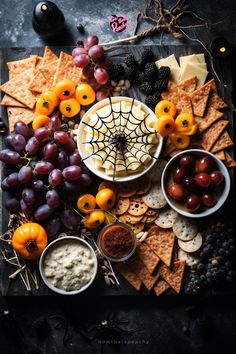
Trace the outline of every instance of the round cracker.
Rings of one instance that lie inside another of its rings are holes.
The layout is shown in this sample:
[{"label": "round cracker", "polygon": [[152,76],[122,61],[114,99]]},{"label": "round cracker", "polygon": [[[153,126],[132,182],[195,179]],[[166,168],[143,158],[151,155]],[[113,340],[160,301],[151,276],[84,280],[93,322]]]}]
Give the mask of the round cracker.
[{"label": "round cracker", "polygon": [[159,211],[157,209],[153,209],[149,208],[145,214],[145,215],[149,216],[153,216],[158,214]]},{"label": "round cracker", "polygon": [[180,248],[179,247],[178,254],[178,259],[182,261],[185,261],[187,265],[191,267],[193,265],[198,263],[199,262],[199,258],[195,257],[192,255],[187,253],[183,250]]},{"label": "round cracker", "polygon": [[124,197],[130,197],[136,194],[137,188],[136,189],[136,184],[131,182],[127,183],[127,182],[116,183],[116,188],[118,192],[119,196]]},{"label": "round cracker", "polygon": [[167,204],[167,202],[162,191],[160,184],[153,184],[151,188],[147,194],[143,196],[142,197],[143,200],[148,207],[155,209],[159,209],[163,207]]},{"label": "round cracker", "polygon": [[128,213],[124,213],[126,214],[121,215],[119,219],[122,222],[127,223],[125,222],[132,224],[132,225],[137,223],[141,221],[143,216],[142,215],[138,216],[134,216]]},{"label": "round cracker", "polygon": [[135,234],[139,233],[140,232],[144,229],[145,225],[144,223],[140,222],[139,222],[135,224],[131,224],[127,223],[127,224],[132,230]]},{"label": "round cracker", "polygon": [[183,241],[189,241],[193,239],[197,234],[198,230],[197,231],[197,226],[196,222],[187,218],[183,217],[179,215],[174,222],[173,227],[173,231],[178,239],[182,240]]},{"label": "round cracker", "polygon": [[176,219],[178,215],[178,213],[174,210],[168,206],[164,208],[163,208],[160,213],[157,217],[155,221],[155,224],[160,227],[163,228],[169,228],[173,227],[174,222]]},{"label": "round cracker", "polygon": [[116,190],[116,188],[115,183],[108,181],[103,181],[99,184],[98,188],[98,192],[99,191],[103,189],[108,188],[115,190]]},{"label": "round cracker", "polygon": [[148,209],[148,207],[141,198],[131,198],[130,201],[130,206],[128,210],[128,213],[134,216],[139,216],[145,214],[145,213]]},{"label": "round cracker", "polygon": [[140,178],[142,179],[137,180],[137,189],[136,193],[137,195],[141,195],[145,194],[150,190],[151,186],[151,181],[149,179],[145,178]]},{"label": "round cracker", "polygon": [[148,171],[147,175],[149,179],[153,182],[160,182],[162,174],[163,171],[165,166],[167,163],[168,162],[162,159],[158,159],[152,168]]},{"label": "round cracker", "polygon": [[197,234],[192,240],[188,241],[183,241],[179,239],[178,242],[179,247],[184,251],[188,253],[192,253],[198,251],[200,248],[202,244],[202,237],[201,233],[197,233]]},{"label": "round cracker", "polygon": [[129,198],[126,198],[120,197],[117,202],[116,207],[116,215],[122,215],[128,210],[130,205],[130,201]]}]

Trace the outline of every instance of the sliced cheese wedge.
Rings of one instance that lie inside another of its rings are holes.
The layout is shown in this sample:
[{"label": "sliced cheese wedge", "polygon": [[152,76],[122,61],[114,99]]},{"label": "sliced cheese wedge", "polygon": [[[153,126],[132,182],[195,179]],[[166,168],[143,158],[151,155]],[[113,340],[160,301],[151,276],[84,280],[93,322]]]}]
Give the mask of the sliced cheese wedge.
[{"label": "sliced cheese wedge", "polygon": [[205,57],[204,53],[200,53],[202,54],[195,54],[183,56],[179,57],[180,67],[182,67],[187,63],[194,64],[204,64],[205,62]]},{"label": "sliced cheese wedge", "polygon": [[174,54],[173,54],[169,56],[156,61],[155,63],[158,69],[159,68],[162,66],[167,66],[177,68],[179,68],[179,65]]},{"label": "sliced cheese wedge", "polygon": [[198,80],[197,85],[199,87],[203,86],[203,84],[204,84],[208,74],[208,71],[199,67],[198,65],[190,63],[187,62],[182,69],[180,80],[181,82],[185,80],[194,75],[196,75]]},{"label": "sliced cheese wedge", "polygon": [[169,66],[171,71],[170,80],[171,80],[175,83],[178,83],[180,81],[181,71],[180,67],[177,67]]}]

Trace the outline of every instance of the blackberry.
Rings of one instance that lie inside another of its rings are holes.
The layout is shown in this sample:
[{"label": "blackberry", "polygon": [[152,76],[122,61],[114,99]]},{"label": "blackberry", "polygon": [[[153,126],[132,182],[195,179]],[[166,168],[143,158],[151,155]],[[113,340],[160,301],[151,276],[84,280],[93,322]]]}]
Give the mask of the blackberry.
[{"label": "blackberry", "polygon": [[110,78],[115,81],[119,80],[123,77],[125,70],[124,72],[124,68],[122,64],[113,64],[113,67],[110,72]]},{"label": "blackberry", "polygon": [[162,92],[166,90],[167,89],[168,81],[169,80],[162,79],[158,79],[155,83],[154,87],[155,89],[156,90],[160,92]]},{"label": "blackberry", "polygon": [[135,58],[131,53],[130,55],[126,56],[125,60],[125,64],[128,66],[126,67],[135,68],[139,65],[138,64]]},{"label": "blackberry", "polygon": [[152,50],[149,48],[145,48],[141,55],[141,59],[140,66],[143,67],[144,67],[147,62],[154,62],[155,60]]},{"label": "blackberry", "polygon": [[145,104],[151,108],[154,108],[156,104],[157,104],[160,99],[160,92],[156,91],[158,92],[156,92],[152,95],[147,96],[145,100]]},{"label": "blackberry", "polygon": [[161,79],[165,79],[165,80],[169,79],[170,75],[170,68],[167,66],[163,66],[159,68],[158,73],[158,77],[159,81]]},{"label": "blackberry", "polygon": [[148,94],[148,95],[153,93],[153,89],[152,85],[148,82],[143,82],[139,87],[140,91],[146,94]]},{"label": "blackberry", "polygon": [[122,90],[121,91],[121,96],[130,97],[129,94],[128,90],[124,89]]},{"label": "blackberry", "polygon": [[125,74],[127,78],[127,79],[132,80],[133,80],[136,74],[136,70],[135,69],[130,67],[126,67],[125,70]]},{"label": "blackberry", "polygon": [[139,71],[136,77],[136,81],[138,85],[142,84],[144,82],[148,81],[148,79],[145,73],[140,71]]},{"label": "blackberry", "polygon": [[145,64],[144,72],[148,78],[148,79],[152,81],[156,79],[158,74],[158,70],[155,64],[156,63],[151,63],[149,62]]}]

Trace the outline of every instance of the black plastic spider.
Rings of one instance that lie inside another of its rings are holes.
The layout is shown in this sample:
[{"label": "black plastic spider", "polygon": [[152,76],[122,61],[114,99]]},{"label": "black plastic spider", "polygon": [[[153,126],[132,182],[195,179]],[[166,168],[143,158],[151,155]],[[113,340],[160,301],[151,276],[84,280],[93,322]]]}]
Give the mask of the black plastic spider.
[{"label": "black plastic spider", "polygon": [[99,339],[102,341],[115,341],[123,339],[123,336],[126,335],[132,334],[134,330],[132,329],[122,328],[121,324],[122,325],[126,325],[130,322],[127,320],[126,320],[104,319],[94,324],[89,328],[87,330],[88,333],[93,333],[91,340],[94,339]]}]

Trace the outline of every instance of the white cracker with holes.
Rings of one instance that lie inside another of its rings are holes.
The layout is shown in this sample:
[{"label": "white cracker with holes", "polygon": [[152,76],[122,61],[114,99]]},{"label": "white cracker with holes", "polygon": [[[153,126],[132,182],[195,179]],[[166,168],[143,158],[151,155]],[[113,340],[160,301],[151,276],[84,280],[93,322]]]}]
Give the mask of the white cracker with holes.
[{"label": "white cracker with holes", "polygon": [[198,251],[200,248],[202,244],[202,237],[201,233],[198,233],[192,240],[188,241],[183,241],[179,239],[178,242],[179,247],[184,251],[188,253],[192,253]]},{"label": "white cracker with holes", "polygon": [[183,241],[189,241],[193,239],[197,234],[198,231],[197,228],[196,222],[187,218],[183,217],[179,215],[174,222],[173,227],[173,231],[178,239],[182,240]]},{"label": "white cracker with holes", "polygon": [[178,216],[178,213],[174,210],[168,206],[166,206],[166,207],[162,209],[160,213],[157,217],[155,221],[154,221],[156,225],[162,228],[169,228],[173,227],[174,222]]},{"label": "white cracker with holes", "polygon": [[143,196],[142,195],[142,199],[147,206],[154,209],[159,209],[164,207],[167,203],[167,202],[163,194],[160,184],[153,184],[151,188],[148,193]]},{"label": "white cracker with holes", "polygon": [[191,266],[198,263],[199,262],[199,258],[196,257],[192,255],[187,253],[183,250],[180,248],[179,247],[178,254],[178,259],[181,261],[185,261],[188,266]]}]

